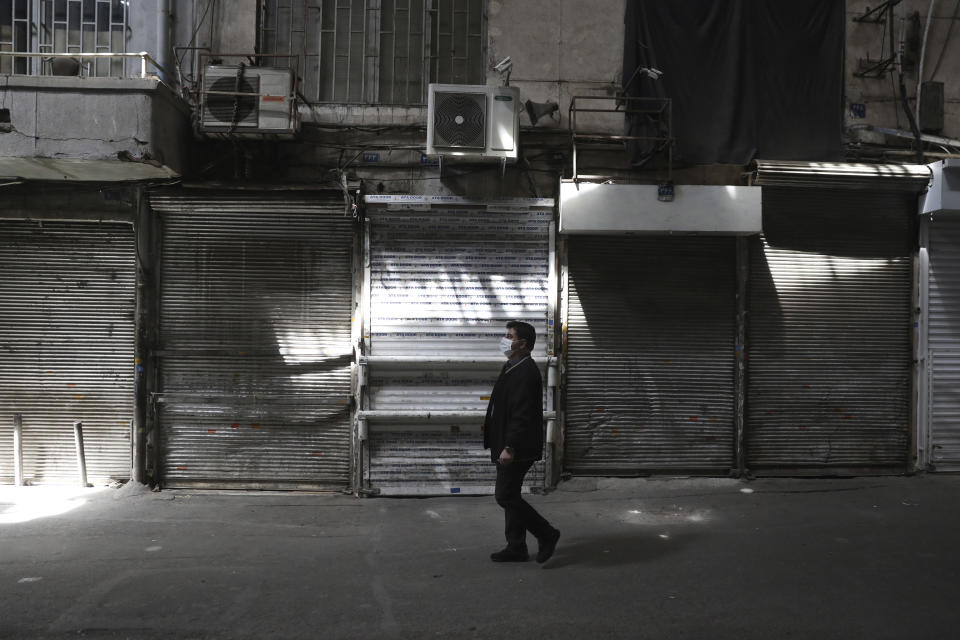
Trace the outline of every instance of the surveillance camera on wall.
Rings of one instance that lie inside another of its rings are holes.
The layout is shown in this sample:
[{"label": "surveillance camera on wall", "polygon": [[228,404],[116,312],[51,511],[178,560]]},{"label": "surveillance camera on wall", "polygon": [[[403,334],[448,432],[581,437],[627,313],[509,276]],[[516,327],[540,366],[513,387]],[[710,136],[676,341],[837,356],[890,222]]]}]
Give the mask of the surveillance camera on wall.
[{"label": "surveillance camera on wall", "polygon": [[494,70],[501,74],[508,72],[512,66],[512,61],[509,55],[502,60],[494,66]]}]

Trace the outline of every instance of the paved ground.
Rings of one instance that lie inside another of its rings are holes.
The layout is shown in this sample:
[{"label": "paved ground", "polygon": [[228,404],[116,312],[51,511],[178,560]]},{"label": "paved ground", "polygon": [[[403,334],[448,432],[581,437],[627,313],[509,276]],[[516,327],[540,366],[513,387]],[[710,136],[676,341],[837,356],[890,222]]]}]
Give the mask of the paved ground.
[{"label": "paved ground", "polygon": [[0,487],[0,637],[7,638],[511,638],[749,639],[810,638],[960,638],[960,475],[904,478],[727,480],[572,480],[549,495],[530,498],[563,532],[556,556],[546,564],[491,564],[487,555],[501,546],[502,516],[491,498],[357,499],[346,496],[273,493],[141,492],[132,487],[94,491]]}]

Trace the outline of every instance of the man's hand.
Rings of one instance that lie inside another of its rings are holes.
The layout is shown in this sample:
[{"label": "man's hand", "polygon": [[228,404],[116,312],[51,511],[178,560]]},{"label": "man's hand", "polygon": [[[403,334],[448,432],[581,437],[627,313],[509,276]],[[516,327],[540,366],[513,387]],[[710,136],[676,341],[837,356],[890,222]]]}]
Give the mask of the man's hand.
[{"label": "man's hand", "polygon": [[513,461],[514,457],[507,448],[504,448],[501,453],[498,459],[499,463],[504,465],[509,464]]}]

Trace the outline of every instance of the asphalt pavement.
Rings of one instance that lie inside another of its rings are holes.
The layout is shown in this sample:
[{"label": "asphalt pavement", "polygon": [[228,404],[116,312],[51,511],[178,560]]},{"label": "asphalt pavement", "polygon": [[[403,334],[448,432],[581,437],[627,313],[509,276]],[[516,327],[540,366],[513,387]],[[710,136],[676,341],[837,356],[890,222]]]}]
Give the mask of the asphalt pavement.
[{"label": "asphalt pavement", "polygon": [[574,479],[529,500],[563,532],[555,556],[546,563],[492,563],[488,554],[503,547],[503,515],[491,497],[357,498],[348,495],[265,492],[166,491],[155,493],[139,488],[0,487],[0,638],[185,639],[490,638],[769,639],[790,638],[897,639],[914,637],[951,639],[960,637],[960,475],[930,475],[836,479]]}]

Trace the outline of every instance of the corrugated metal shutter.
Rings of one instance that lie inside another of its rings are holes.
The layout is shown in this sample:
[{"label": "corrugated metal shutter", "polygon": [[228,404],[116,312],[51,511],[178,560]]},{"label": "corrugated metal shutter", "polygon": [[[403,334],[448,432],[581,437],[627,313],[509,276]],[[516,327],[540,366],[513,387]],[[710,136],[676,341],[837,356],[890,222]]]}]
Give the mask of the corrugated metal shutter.
[{"label": "corrugated metal shutter", "polygon": [[932,217],[929,228],[929,290],[928,339],[932,379],[930,418],[931,442],[931,462],[937,470],[960,471],[960,214],[938,214]]},{"label": "corrugated metal shutter", "polygon": [[[372,356],[450,357],[451,364],[410,363],[406,365],[373,364],[370,375],[370,409],[382,411],[401,410],[437,410],[483,412],[503,361],[496,348],[508,319],[530,322],[539,334],[533,358],[544,364],[549,343],[548,324],[549,237],[553,214],[552,205],[539,208],[509,211],[438,208],[423,210],[368,209],[371,233],[371,303],[370,340]],[[492,493],[496,471],[482,445],[482,417],[443,420],[389,419],[370,423],[364,482],[383,493]],[[538,462],[531,471],[525,486],[543,485],[544,462]],[[463,363],[476,358],[493,360],[485,363]]]},{"label": "corrugated metal shutter", "polygon": [[130,427],[134,403],[134,343],[136,263],[133,226],[127,224],[8,221],[0,221],[0,476],[5,482],[13,479],[12,433],[14,413],[22,413],[24,478],[32,483],[74,481],[78,478],[72,425],[77,419],[83,422],[89,481],[130,477]]},{"label": "corrugated metal shutter", "polygon": [[621,475],[661,469],[730,469],[734,464],[734,389],[736,306],[736,242],[734,238],[680,237],[619,238],[573,236],[568,243],[569,285],[565,446],[564,469],[575,474]]},{"label": "corrugated metal shutter", "polygon": [[162,474],[166,486],[230,486],[290,488],[348,485],[351,443],[351,327],[354,226],[344,212],[342,198],[311,195],[251,193],[184,193],[151,195],[152,207],[161,213],[163,249],[161,279],[161,390],[159,413],[162,436]]},{"label": "corrugated metal shutter", "polygon": [[752,244],[748,336],[747,461],[751,468],[815,468],[904,466],[907,460],[911,379],[911,282],[916,194],[764,188],[764,238]]},{"label": "corrugated metal shutter", "polygon": [[932,170],[926,165],[822,162],[755,160],[755,184],[767,187],[807,187],[817,189],[834,188],[911,192],[915,193],[924,191],[932,176]]}]

